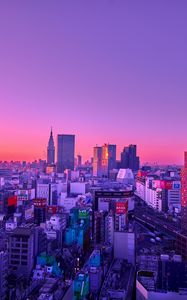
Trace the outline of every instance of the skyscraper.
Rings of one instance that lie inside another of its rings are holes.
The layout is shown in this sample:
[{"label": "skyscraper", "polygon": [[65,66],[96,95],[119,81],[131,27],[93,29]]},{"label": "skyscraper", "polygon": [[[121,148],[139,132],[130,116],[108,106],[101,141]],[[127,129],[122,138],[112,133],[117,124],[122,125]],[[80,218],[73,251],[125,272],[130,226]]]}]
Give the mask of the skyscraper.
[{"label": "skyscraper", "polygon": [[50,165],[55,163],[55,149],[53,136],[52,129],[51,130],[50,136],[47,149],[47,163]]},{"label": "skyscraper", "polygon": [[93,161],[93,176],[99,177],[102,176],[102,147],[100,147],[96,146],[95,148],[94,146]]},{"label": "skyscraper", "polygon": [[108,176],[110,171],[116,167],[116,145],[106,144],[105,143],[102,147],[102,175],[104,176]]},{"label": "skyscraper", "polygon": [[77,165],[79,168],[82,164],[82,156],[81,155],[77,155]]},{"label": "skyscraper", "polygon": [[187,151],[185,152],[184,153],[184,166],[181,170],[181,210],[182,214],[181,225],[183,231],[187,231]]},{"label": "skyscraper", "polygon": [[109,172],[114,169],[116,168],[116,145],[114,145],[108,144],[108,172]]},{"label": "skyscraper", "polygon": [[139,168],[139,157],[137,155],[137,146],[135,145],[129,145],[128,147],[124,147],[124,149],[122,153],[121,154],[121,168],[125,168],[126,169],[128,168],[134,170],[132,171],[137,171]]},{"label": "skyscraper", "polygon": [[105,144],[101,147],[97,147],[99,146],[94,147],[93,167],[93,175],[96,176],[101,177],[103,176],[108,177],[109,175],[110,170],[114,169],[116,166],[116,145]]},{"label": "skyscraper", "polygon": [[72,135],[58,134],[57,139],[57,172],[61,173],[64,172],[65,169],[69,169],[74,170],[74,166],[75,148],[75,135]]}]

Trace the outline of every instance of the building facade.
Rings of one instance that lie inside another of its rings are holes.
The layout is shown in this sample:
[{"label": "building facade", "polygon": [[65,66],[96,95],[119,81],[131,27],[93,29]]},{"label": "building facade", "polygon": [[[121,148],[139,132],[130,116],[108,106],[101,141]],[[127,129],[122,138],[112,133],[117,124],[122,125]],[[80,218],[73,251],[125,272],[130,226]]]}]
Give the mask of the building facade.
[{"label": "building facade", "polygon": [[74,170],[74,166],[75,148],[75,135],[71,135],[59,134],[57,137],[57,172],[59,173],[63,173],[65,169],[67,169]]},{"label": "building facade", "polygon": [[47,164],[51,165],[55,163],[55,149],[53,136],[52,129],[51,130],[50,136],[47,149]]},{"label": "building facade", "polygon": [[100,177],[102,176],[102,147],[100,147],[96,146],[95,148],[94,146],[93,161],[93,176]]},{"label": "building facade", "polygon": [[106,144],[105,144],[101,147],[97,147],[99,146],[94,147],[93,167],[93,176],[100,177],[109,177],[109,175],[110,171],[116,168],[116,145]]},{"label": "building facade", "polygon": [[121,154],[121,168],[128,169],[128,168],[133,170],[134,171],[138,171],[139,169],[139,157],[137,155],[137,146],[135,145],[129,145],[128,147],[124,147],[124,149],[122,153]]}]

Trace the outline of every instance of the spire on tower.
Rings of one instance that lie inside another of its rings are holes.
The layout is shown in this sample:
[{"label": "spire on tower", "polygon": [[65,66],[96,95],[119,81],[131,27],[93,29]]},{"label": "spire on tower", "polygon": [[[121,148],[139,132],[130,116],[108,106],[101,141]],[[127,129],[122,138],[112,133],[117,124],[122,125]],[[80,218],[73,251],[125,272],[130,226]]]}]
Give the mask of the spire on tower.
[{"label": "spire on tower", "polygon": [[53,135],[52,127],[51,125],[51,130],[49,139],[48,143],[47,152],[47,163],[50,164],[54,164],[55,158],[55,149]]}]

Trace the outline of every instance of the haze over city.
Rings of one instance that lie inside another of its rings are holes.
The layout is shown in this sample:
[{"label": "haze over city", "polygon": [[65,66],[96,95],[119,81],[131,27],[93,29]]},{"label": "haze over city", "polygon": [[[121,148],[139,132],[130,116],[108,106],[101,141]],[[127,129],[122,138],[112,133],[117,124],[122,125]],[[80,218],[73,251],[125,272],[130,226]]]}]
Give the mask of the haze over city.
[{"label": "haze over city", "polygon": [[117,144],[119,154],[124,146],[133,143],[138,145],[138,153],[142,162],[174,163],[181,164],[183,160],[183,151],[187,149],[186,132],[186,92],[187,64],[186,60],[187,46],[186,28],[187,24],[186,13],[187,1],[101,1],[55,1],[55,6],[52,1],[0,1],[0,102],[1,106],[0,151],[0,160],[31,160],[45,157],[45,151],[50,129],[53,125],[54,139],[58,133],[76,134],[76,153],[81,153],[84,159],[89,159],[93,154],[93,146],[107,142]]}]

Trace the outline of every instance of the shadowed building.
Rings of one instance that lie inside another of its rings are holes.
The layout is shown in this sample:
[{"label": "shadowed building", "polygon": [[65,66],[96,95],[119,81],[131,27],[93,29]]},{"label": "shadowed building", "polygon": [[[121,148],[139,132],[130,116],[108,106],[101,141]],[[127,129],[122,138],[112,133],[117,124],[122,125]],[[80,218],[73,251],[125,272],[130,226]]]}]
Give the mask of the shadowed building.
[{"label": "shadowed building", "polygon": [[55,163],[55,149],[53,136],[52,129],[51,130],[50,136],[47,149],[47,164],[51,165]]},{"label": "shadowed building", "polygon": [[57,172],[60,173],[64,172],[65,168],[66,169],[74,170],[74,166],[75,148],[75,135],[65,135],[59,134],[57,137]]}]

